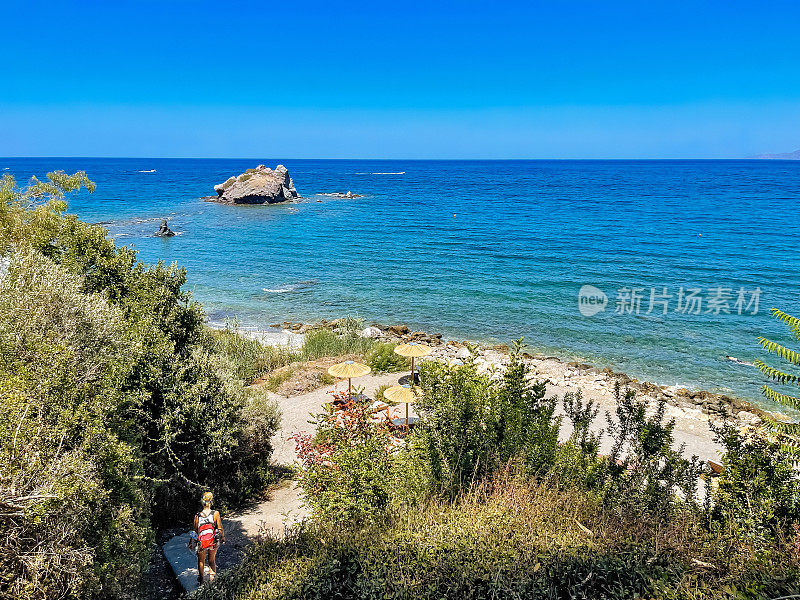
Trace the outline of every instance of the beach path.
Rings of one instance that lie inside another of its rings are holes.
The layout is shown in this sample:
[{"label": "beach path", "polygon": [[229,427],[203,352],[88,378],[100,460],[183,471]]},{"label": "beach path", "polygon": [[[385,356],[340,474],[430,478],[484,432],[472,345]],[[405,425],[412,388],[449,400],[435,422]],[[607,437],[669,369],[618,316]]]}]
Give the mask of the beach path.
[{"label": "beach path", "polygon": [[[300,491],[294,481],[287,481],[282,486],[270,491],[268,498],[236,514],[224,515],[223,523],[226,533],[227,543],[218,551],[217,564],[219,571],[239,563],[246,548],[263,533],[269,531],[281,535],[287,527],[308,516],[308,511],[303,505]],[[294,441],[288,438],[296,433],[303,432],[313,433],[313,427],[309,422],[311,415],[321,412],[324,404],[330,401],[332,391],[347,392],[347,380],[299,395],[288,397],[273,393],[269,396],[278,403],[282,413],[281,426],[273,439],[272,464],[290,467],[297,459]],[[183,533],[172,538],[164,544],[163,551],[181,585],[189,592],[198,588],[196,555],[187,548],[189,533]],[[409,371],[379,375],[369,375],[353,380],[354,389],[362,389],[366,395],[371,396],[383,385],[395,385],[401,377],[411,375]],[[206,565],[206,581],[210,571]]]}]

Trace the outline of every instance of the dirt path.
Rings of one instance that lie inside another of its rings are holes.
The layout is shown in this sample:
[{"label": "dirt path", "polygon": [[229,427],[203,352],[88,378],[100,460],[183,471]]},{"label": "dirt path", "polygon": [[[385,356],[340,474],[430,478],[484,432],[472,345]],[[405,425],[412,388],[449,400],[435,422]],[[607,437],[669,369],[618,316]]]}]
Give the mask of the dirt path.
[{"label": "dirt path", "polygon": [[[217,554],[217,567],[221,570],[239,563],[246,548],[258,538],[260,534],[267,531],[282,534],[286,527],[298,522],[309,515],[303,504],[300,492],[295,482],[291,481],[271,492],[269,498],[238,514],[225,515],[223,519],[227,542]],[[290,467],[297,459],[294,442],[288,438],[298,432],[312,432],[312,427],[308,422],[312,415],[321,412],[324,404],[330,401],[332,391],[346,391],[348,385],[345,380],[301,395],[286,397],[270,392],[270,396],[279,404],[282,414],[281,427],[273,439],[273,464]],[[164,553],[184,588],[190,592],[197,587],[197,572],[195,555],[187,549],[188,533],[173,538],[163,545]],[[380,386],[396,384],[400,377],[410,375],[409,371],[382,375],[370,375],[354,380],[354,387],[363,388],[365,395],[372,396]]]},{"label": "dirt path", "polygon": [[[279,404],[282,413],[281,427],[273,439],[273,462],[278,465],[291,466],[297,459],[294,441],[288,438],[298,432],[312,432],[313,427],[309,423],[311,415],[321,412],[324,404],[331,401],[331,391],[346,391],[347,385],[345,381],[296,396],[285,397],[275,393],[268,394]],[[308,515],[302,504],[299,490],[294,482],[289,482],[286,486],[272,493],[270,499],[241,514],[225,520],[225,526],[236,532],[237,539],[242,536],[245,542],[258,536],[260,530],[270,530],[278,533],[282,532],[285,526],[299,521]],[[405,372],[380,375],[369,375],[355,380],[353,384],[364,388],[364,393],[369,396],[373,395],[380,386],[395,384],[399,378],[410,373]]]}]

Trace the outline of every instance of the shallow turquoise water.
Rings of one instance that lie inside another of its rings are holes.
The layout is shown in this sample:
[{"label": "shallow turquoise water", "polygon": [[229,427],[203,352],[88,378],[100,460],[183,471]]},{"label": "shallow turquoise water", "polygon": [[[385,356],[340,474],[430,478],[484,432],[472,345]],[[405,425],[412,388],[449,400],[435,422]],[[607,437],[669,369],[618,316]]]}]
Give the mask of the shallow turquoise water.
[{"label": "shallow turquoise water", "polygon": [[[85,169],[98,185],[96,194],[74,196],[69,209],[85,220],[103,223],[120,244],[134,244],[144,261],[176,261],[188,269],[190,287],[214,322],[235,315],[246,325],[263,326],[284,319],[306,321],[352,314],[385,323],[401,322],[452,337],[504,341],[524,335],[531,347],[564,357],[577,357],[664,384],[681,384],[757,398],[762,379],[754,369],[726,359],[728,354],[749,362],[761,354],[754,338],[763,333],[787,339],[766,312],[772,305],[800,314],[798,232],[792,220],[800,192],[800,162],[778,161],[369,161],[99,159],[0,159],[0,167],[23,178],[52,169]],[[304,201],[280,206],[225,206],[202,201],[217,183],[261,162],[273,167],[279,161],[287,166]],[[578,290],[588,283],[607,293],[609,304],[604,311],[587,318],[578,311]],[[619,288],[643,288],[640,314],[615,314]],[[700,288],[704,303],[700,315],[676,312],[679,288]],[[729,314],[705,313],[709,289],[730,288]],[[758,312],[735,310],[736,293],[744,287],[748,302],[755,288],[761,289]],[[659,305],[648,315],[651,289],[672,294],[666,316]],[[162,216],[179,235],[169,240],[152,237]],[[337,199],[314,194],[351,190],[365,198]]]}]

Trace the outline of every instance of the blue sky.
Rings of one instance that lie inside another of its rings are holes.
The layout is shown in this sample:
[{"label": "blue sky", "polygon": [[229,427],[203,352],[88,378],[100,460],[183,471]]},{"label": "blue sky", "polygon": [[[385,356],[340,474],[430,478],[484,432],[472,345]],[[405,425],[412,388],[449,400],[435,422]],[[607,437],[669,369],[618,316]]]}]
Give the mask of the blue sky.
[{"label": "blue sky", "polygon": [[116,156],[354,158],[611,158],[736,157],[800,149],[800,3],[784,1],[550,2],[211,2],[180,0],[95,2],[9,1],[0,6],[0,156]]}]

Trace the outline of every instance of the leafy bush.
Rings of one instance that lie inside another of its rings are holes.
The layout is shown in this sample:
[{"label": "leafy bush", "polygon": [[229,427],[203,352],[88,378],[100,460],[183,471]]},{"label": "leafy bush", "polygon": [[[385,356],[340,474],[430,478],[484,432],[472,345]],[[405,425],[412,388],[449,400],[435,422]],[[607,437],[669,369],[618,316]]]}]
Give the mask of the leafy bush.
[{"label": "leafy bush", "polygon": [[557,449],[557,455],[554,467],[554,472],[557,478],[572,485],[577,485],[589,490],[600,487],[605,471],[605,464],[599,455],[600,443],[603,432],[592,432],[590,427],[600,411],[591,400],[584,402],[582,392],[580,391],[566,393],[562,399],[562,403],[565,414],[572,424],[572,429],[569,439]]},{"label": "leafy bush", "polygon": [[[643,511],[660,518],[667,517],[670,510],[679,504],[691,507],[696,506],[698,479],[703,469],[696,455],[687,460],[682,457],[684,447],[672,448],[675,419],[665,420],[666,399],[662,397],[651,412],[647,400],[638,400],[633,390],[622,391],[618,382],[615,387],[616,411],[616,421],[607,414],[608,430],[614,442],[609,456],[605,461],[607,472],[604,493],[607,502],[623,504],[630,510]],[[681,492],[680,498],[675,491]]]},{"label": "leafy bush", "polygon": [[545,399],[545,384],[528,381],[528,368],[517,352],[512,353],[510,366],[499,382],[486,375],[479,375],[473,361],[457,367],[431,361],[422,364],[420,369],[423,394],[416,407],[419,418],[417,433],[410,439],[411,451],[431,491],[455,496],[475,482],[502,469],[511,461],[519,462],[529,472],[544,471],[554,462],[560,421],[554,417],[555,399]]},{"label": "leafy bush", "polygon": [[254,365],[254,369],[259,376],[303,359],[302,353],[288,346],[263,346],[261,353],[256,359]]},{"label": "leafy bush", "polygon": [[364,318],[348,315],[340,320],[340,327],[346,335],[352,336],[356,336],[360,330],[364,329]]},{"label": "leafy bush", "polygon": [[245,383],[252,383],[258,376],[263,375],[265,347],[260,341],[244,336],[234,327],[226,326],[225,330],[209,329],[207,334],[211,337],[208,343],[217,353],[224,354],[233,365],[236,376]]},{"label": "leafy bush", "polygon": [[151,537],[142,458],[137,449],[137,435],[131,425],[132,416],[117,409],[137,403],[136,393],[125,390],[123,384],[140,350],[138,342],[127,333],[121,313],[96,294],[83,294],[81,277],[70,274],[50,260],[27,250],[13,254],[7,273],[0,281],[0,465],[0,520],[4,541],[0,562],[0,598],[58,597],[68,590],[87,597],[102,591],[110,596],[123,593],[121,581],[134,578],[147,563],[147,550]]},{"label": "leafy bush", "polygon": [[396,345],[389,343],[378,342],[373,345],[365,355],[365,361],[374,373],[378,374],[402,371],[410,368],[410,360],[394,352]]},{"label": "leafy bush", "polygon": [[64,213],[63,193],[85,186],[94,189],[83,172],[70,176],[57,172],[21,191],[9,175],[0,179],[0,255],[10,258],[7,274],[0,276],[0,449],[4,467],[0,474],[0,503],[8,509],[0,512],[6,538],[0,562],[0,594],[23,598],[58,597],[118,597],[136,593],[137,577],[147,562],[151,522],[170,523],[191,518],[199,490],[212,488],[222,503],[238,502],[259,489],[271,449],[264,441],[277,419],[262,403],[248,403],[241,368],[205,329],[202,310],[183,289],[186,273],[176,266],[142,265],[130,248],[117,248],[103,230]]},{"label": "leafy bush", "polygon": [[392,470],[392,459],[389,449],[389,424],[372,418],[368,408],[369,399],[361,400],[355,395],[351,400],[346,394],[334,395],[334,400],[344,405],[338,412],[327,411],[315,416],[316,435],[295,434],[299,457],[303,467],[300,480],[305,500],[316,516],[325,521],[344,525],[363,524],[381,514],[389,504]]},{"label": "leafy bush", "polygon": [[772,439],[756,428],[741,432],[728,422],[719,427],[714,427],[717,441],[725,447],[723,458],[723,473],[716,480],[707,509],[711,527],[728,531],[743,542],[760,549],[771,544],[775,538],[797,536],[796,528],[800,521],[800,480],[792,465],[794,456],[787,452],[783,444],[773,437]]}]

